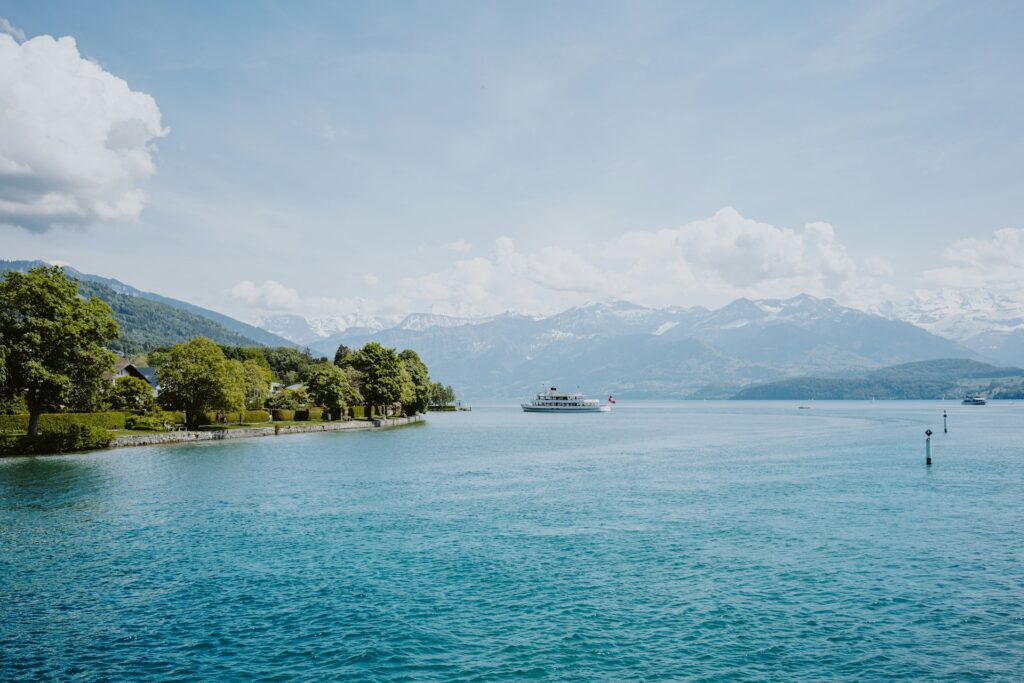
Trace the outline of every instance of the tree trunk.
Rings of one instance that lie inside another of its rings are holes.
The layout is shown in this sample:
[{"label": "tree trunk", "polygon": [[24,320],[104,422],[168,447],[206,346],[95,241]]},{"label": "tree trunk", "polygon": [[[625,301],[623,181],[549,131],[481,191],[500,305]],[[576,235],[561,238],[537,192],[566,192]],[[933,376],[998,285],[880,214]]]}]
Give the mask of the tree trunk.
[{"label": "tree trunk", "polygon": [[27,432],[29,436],[38,436],[38,428],[41,411],[37,410],[29,412],[29,420]]}]

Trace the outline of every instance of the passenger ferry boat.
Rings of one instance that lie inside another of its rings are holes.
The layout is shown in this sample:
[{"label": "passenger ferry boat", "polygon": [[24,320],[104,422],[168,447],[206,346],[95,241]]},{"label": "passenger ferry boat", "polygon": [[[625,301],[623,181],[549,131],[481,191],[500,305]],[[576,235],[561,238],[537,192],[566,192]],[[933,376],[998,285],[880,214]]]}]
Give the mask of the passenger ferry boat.
[{"label": "passenger ferry boat", "polygon": [[979,395],[967,395],[962,401],[962,405],[986,405],[986,400],[983,396]]},{"label": "passenger ferry boat", "polygon": [[586,399],[582,393],[559,392],[554,386],[548,390],[537,394],[531,402],[520,404],[524,412],[562,412],[566,413],[595,412],[611,412],[611,405],[615,403],[613,397],[609,395],[607,404],[603,404],[597,399]]}]

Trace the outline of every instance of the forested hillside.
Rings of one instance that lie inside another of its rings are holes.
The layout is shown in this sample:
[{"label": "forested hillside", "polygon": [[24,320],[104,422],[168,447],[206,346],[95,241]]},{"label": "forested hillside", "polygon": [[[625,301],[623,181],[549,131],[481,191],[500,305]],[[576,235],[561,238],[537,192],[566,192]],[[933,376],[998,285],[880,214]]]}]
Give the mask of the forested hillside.
[{"label": "forested hillside", "polygon": [[[111,350],[128,355],[185,341],[198,336],[205,336],[220,344],[243,346],[252,346],[269,343],[282,346],[291,346],[290,342],[255,328],[260,333],[251,337],[231,329],[217,321],[187,309],[190,305],[176,306],[153,298],[160,299],[159,295],[146,293],[114,280],[84,274],[65,266],[65,273],[79,282],[79,294],[86,297],[95,296],[104,301],[113,309],[114,317],[120,328],[120,337],[109,345]],[[48,265],[41,261],[0,261],[0,272],[11,270],[26,272],[32,267]],[[233,320],[239,327],[245,324]],[[215,313],[222,318],[231,319]]]},{"label": "forested hillside", "polygon": [[981,392],[991,398],[1018,398],[1024,381],[1024,370],[1013,367],[1000,367],[965,359],[941,359],[896,365],[851,377],[801,377],[757,385],[743,389],[735,395],[734,399],[776,400],[936,399],[957,398],[969,393]]}]

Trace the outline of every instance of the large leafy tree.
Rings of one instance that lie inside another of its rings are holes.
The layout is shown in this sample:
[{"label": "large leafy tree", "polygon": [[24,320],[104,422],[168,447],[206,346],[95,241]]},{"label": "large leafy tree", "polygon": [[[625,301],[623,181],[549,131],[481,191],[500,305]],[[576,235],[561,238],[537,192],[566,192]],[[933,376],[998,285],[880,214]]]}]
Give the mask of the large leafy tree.
[{"label": "large leafy tree", "polygon": [[361,375],[361,391],[369,416],[374,406],[386,406],[401,400],[403,391],[403,377],[404,365],[393,348],[387,348],[376,342],[369,342],[358,351],[352,353],[344,361]]},{"label": "large leafy tree", "polygon": [[150,384],[146,381],[137,377],[127,376],[117,378],[106,393],[106,401],[112,410],[140,411],[147,410],[153,407],[155,403]]},{"label": "large leafy tree", "polygon": [[351,371],[347,371],[332,364],[322,364],[314,367],[307,376],[306,387],[309,397],[316,403],[326,408],[334,418],[340,416],[343,407],[359,404],[363,399],[350,376]]},{"label": "large leafy tree", "polygon": [[264,402],[269,395],[271,380],[271,372],[269,366],[252,359],[243,360],[240,367],[242,371],[246,406],[251,409],[258,409],[263,407]]},{"label": "large leafy tree", "polygon": [[161,390],[158,401],[166,408],[184,411],[189,428],[196,427],[203,412],[207,410],[239,410],[243,407],[245,394],[242,363],[238,361],[228,361],[220,347],[212,341],[203,337],[197,337],[188,342],[172,346],[158,370],[158,380]]},{"label": "large leafy tree", "polygon": [[298,382],[307,374],[310,369],[318,360],[313,358],[309,351],[285,347],[265,349],[264,354],[275,377],[283,383],[287,385]]},{"label": "large leafy tree", "polygon": [[439,382],[431,384],[431,392],[430,405],[442,407],[453,405],[456,401],[456,395],[454,389],[449,385],[446,386]]},{"label": "large leafy tree", "polygon": [[352,351],[348,346],[341,344],[337,349],[334,356],[334,364],[338,366],[344,366],[345,361],[352,352]]},{"label": "large leafy tree", "polygon": [[405,349],[398,356],[403,363],[411,381],[410,395],[402,403],[407,414],[422,413],[426,411],[431,399],[431,384],[428,369],[416,352],[410,349]]},{"label": "large leafy tree", "polygon": [[38,267],[26,273],[7,272],[0,284],[0,354],[3,360],[2,392],[7,397],[23,396],[30,415],[28,433],[34,437],[37,433],[40,413],[67,403],[85,405],[93,403],[102,386],[102,375],[111,368],[116,357],[103,347],[118,336],[118,327],[107,304],[94,297],[87,300],[79,297],[77,284],[56,267]]}]

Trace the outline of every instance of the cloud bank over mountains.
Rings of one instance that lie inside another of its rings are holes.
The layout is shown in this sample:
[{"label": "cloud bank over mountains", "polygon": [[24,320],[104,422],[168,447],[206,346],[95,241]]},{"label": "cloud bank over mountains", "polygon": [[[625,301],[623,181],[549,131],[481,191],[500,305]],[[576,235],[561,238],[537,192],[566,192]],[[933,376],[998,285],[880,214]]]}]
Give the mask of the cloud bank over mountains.
[{"label": "cloud bank over mountains", "polygon": [[520,250],[510,237],[498,237],[487,255],[470,256],[457,249],[449,267],[427,273],[399,278],[394,294],[373,302],[362,299],[305,298],[297,291],[275,281],[240,283],[227,292],[231,298],[266,313],[402,315],[414,311],[456,316],[489,316],[509,311],[531,314],[551,314],[588,301],[619,298],[650,306],[723,304],[740,297],[779,298],[805,293],[859,303],[891,293],[879,277],[889,266],[877,257],[858,263],[839,240],[835,230],[829,223],[813,222],[795,230],[749,219],[730,206],[705,219],[693,221],[672,229],[627,232],[614,239],[573,247],[550,245],[531,251]]},{"label": "cloud bank over mountains", "polygon": [[160,111],[152,95],[132,90],[126,82],[80,54],[74,37],[55,38],[45,35],[24,40],[24,34],[5,22],[0,33],[0,223],[34,232],[44,232],[56,227],[80,227],[99,222],[137,220],[146,202],[146,195],[139,185],[155,171],[153,142],[170,131],[162,125]]}]

